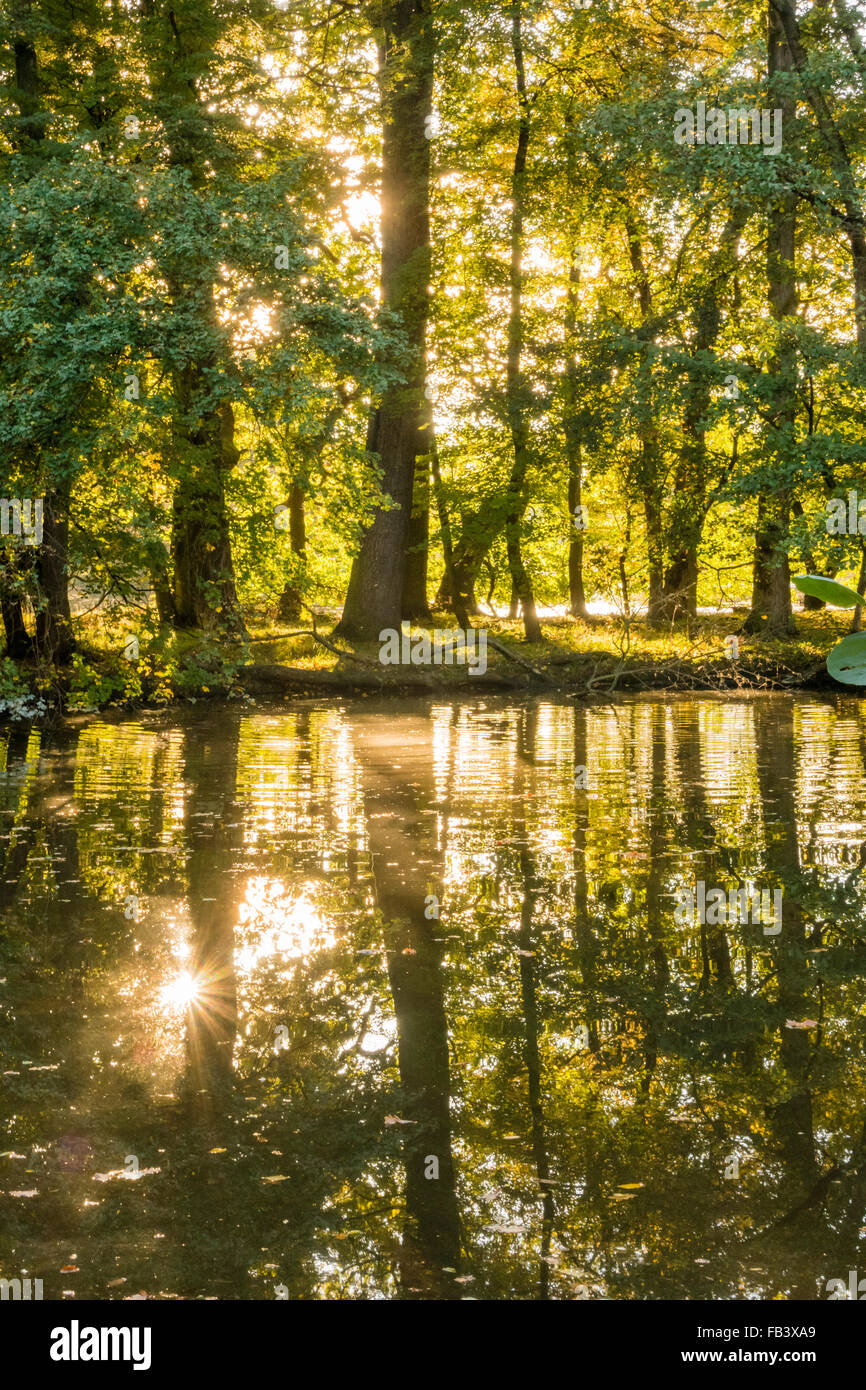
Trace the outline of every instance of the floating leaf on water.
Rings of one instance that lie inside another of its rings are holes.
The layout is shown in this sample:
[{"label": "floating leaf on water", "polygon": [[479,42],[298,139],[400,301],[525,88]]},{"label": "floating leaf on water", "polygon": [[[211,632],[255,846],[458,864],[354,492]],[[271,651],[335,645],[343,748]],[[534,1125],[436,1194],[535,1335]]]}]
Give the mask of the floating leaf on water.
[{"label": "floating leaf on water", "polygon": [[866,687],[866,631],[847,635],[830,651],[827,660],[827,669],[831,676],[840,683]]}]

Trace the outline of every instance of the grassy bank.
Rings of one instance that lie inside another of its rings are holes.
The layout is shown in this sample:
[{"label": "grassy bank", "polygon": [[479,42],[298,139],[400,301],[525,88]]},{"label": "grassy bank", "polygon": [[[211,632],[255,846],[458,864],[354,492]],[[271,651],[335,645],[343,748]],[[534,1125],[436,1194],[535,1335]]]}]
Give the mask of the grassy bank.
[{"label": "grassy bank", "polygon": [[[350,645],[332,638],[332,623],[303,631],[263,625],[251,627],[249,643],[229,644],[198,636],[163,631],[139,634],[139,656],[134,659],[97,627],[87,633],[70,665],[59,670],[31,661],[15,663],[4,657],[0,666],[0,718],[32,719],[57,714],[195,702],[215,696],[244,698],[314,692],[460,691],[554,689],[585,697],[625,690],[748,690],[841,689],[825,671],[826,653],[848,631],[849,614],[828,611],[797,614],[797,633],[783,640],[741,633],[742,615],[703,616],[690,632],[684,623],[659,629],[640,621],[598,620],[586,623],[560,617],[544,622],[542,643],[526,644],[519,622],[484,618],[476,622],[488,635],[486,670],[463,666],[386,666],[379,661],[380,644]],[[726,653],[726,638],[736,636],[740,647],[735,660]],[[454,619],[438,614],[437,625],[449,629]]]}]

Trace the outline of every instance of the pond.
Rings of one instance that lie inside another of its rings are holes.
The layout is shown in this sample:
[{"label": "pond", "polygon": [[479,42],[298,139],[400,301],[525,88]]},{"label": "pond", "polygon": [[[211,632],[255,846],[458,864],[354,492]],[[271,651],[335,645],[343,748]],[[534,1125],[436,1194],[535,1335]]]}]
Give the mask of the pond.
[{"label": "pond", "polygon": [[86,721],[48,732],[8,729],[0,736],[0,1019],[3,1133],[0,1137],[0,1275],[42,1279],[45,1299],[470,1299],[489,1300],[827,1298],[827,1282],[866,1264],[866,948],[862,872],[866,847],[866,709],[854,699],[637,697],[586,706],[558,698],[309,702],[275,708],[222,706]]}]

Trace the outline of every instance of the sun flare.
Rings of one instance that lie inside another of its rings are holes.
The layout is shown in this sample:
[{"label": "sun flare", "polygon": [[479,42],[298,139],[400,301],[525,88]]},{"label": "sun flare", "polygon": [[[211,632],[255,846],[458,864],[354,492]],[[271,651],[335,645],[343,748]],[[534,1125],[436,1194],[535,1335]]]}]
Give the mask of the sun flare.
[{"label": "sun flare", "polygon": [[163,1011],[167,1013],[183,1011],[199,999],[201,990],[199,984],[188,971],[184,971],[162,989],[160,998]]}]

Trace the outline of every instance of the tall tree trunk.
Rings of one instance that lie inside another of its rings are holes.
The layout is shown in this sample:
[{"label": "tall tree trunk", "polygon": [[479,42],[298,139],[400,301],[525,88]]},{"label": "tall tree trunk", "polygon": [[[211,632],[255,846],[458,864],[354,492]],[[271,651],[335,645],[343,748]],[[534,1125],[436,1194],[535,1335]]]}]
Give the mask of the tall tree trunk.
[{"label": "tall tree trunk", "polygon": [[367,438],[367,451],[378,455],[382,474],[381,487],[397,506],[377,511],[353,565],[339,632],[348,639],[375,641],[381,630],[400,626],[416,459],[428,451],[424,425],[425,350],[430,274],[429,194],[430,144],[425,128],[431,111],[435,44],[430,0],[386,0],[382,7],[382,36],[379,49],[383,118],[381,237],[382,241],[381,294],[383,308],[399,315],[409,348],[405,384],[388,388],[371,416]]},{"label": "tall tree trunk", "polygon": [[[564,411],[563,426],[568,473],[567,496],[570,540],[568,558],[569,588],[569,612],[574,617],[587,620],[589,616],[586,604],[583,573],[584,533],[582,525],[575,525],[575,510],[582,505],[582,445],[580,419],[578,369],[575,348],[577,321],[579,274],[576,236],[572,230],[569,239],[568,287],[565,314],[566,359],[564,381]],[[567,158],[566,180],[569,202],[573,204],[576,194],[576,178],[573,140],[569,129],[567,137]]]},{"label": "tall tree trunk", "polygon": [[[0,606],[5,637],[5,654],[10,658],[19,659],[31,654],[33,646],[32,640],[26,628],[21,593],[22,556],[18,547],[9,547],[4,553],[0,550]],[[30,565],[33,560],[28,557]]]},{"label": "tall tree trunk", "polygon": [[[35,561],[36,649],[42,658],[55,662],[66,662],[75,648],[68,594],[68,522],[70,491],[67,483],[55,480],[44,496],[43,536]],[[12,124],[12,143],[17,152],[24,155],[41,155],[47,113],[41,110],[39,65],[36,50],[31,38],[23,35],[14,40],[15,79],[10,94],[19,116]],[[23,622],[19,601],[7,593],[3,603],[5,623],[8,611],[20,647]],[[22,20],[29,18],[30,5],[24,4],[21,14]]]},{"label": "tall tree trunk", "polygon": [[653,410],[652,387],[652,356],[654,344],[647,327],[652,307],[652,294],[637,223],[630,212],[625,216],[629,255],[639,300],[642,328],[640,353],[637,372],[637,394],[639,449],[637,481],[643,503],[646,533],[648,572],[648,601],[647,618],[650,623],[659,622],[663,616],[664,560],[663,494],[661,471],[662,462]]},{"label": "tall tree trunk", "polygon": [[[800,546],[805,574],[819,574],[819,565],[809,545],[804,543]],[[803,602],[803,611],[820,611],[826,608],[825,602],[813,595],[805,595]],[[796,497],[792,502],[792,512],[797,517],[802,517],[805,513],[802,505]]]},{"label": "tall tree trunk", "polygon": [[234,443],[234,413],[227,401],[205,412],[193,422],[197,401],[205,389],[205,370],[215,364],[202,363],[175,375],[175,394],[181,418],[176,422],[176,440],[180,461],[172,518],[173,596],[176,626],[183,628],[211,628],[243,634],[244,626],[236,591],[225,495],[225,476],[236,464],[240,454]]},{"label": "tall tree trunk", "polygon": [[[296,482],[292,482],[289,500],[290,528],[290,542],[292,551],[302,566],[306,563],[306,532],[304,502],[305,498],[304,489]],[[302,611],[302,591],[296,580],[291,580],[286,585],[282,593],[278,608],[279,618],[284,622],[294,622],[300,619]]]},{"label": "tall tree trunk", "polygon": [[[427,597],[427,585],[429,554],[430,488],[430,455],[418,455],[415,461],[415,468],[412,507],[407,536],[407,549],[402,602],[402,615],[404,619],[426,622],[433,621]],[[427,431],[428,446],[431,442],[432,421]]]},{"label": "tall tree trunk", "polygon": [[[182,246],[173,255],[165,276],[173,305],[197,305],[197,344],[187,364],[173,368],[172,466],[176,481],[172,515],[173,600],[176,624],[183,629],[214,628],[237,636],[245,633],[236,589],[225,494],[225,479],[240,458],[234,442],[234,412],[227,394],[213,402],[215,380],[223,378],[230,354],[225,328],[219,322],[214,289],[219,280],[219,252],[203,260],[197,248],[187,254]],[[143,10],[143,34],[150,47],[148,65],[153,98],[164,119],[169,165],[188,172],[190,191],[203,192],[208,184],[213,160],[213,126],[207,110],[207,92],[224,21],[218,12],[204,12],[202,18],[148,1]]]},{"label": "tall tree trunk", "polygon": [[432,443],[431,458],[431,475],[439,522],[443,554],[444,572],[437,602],[447,604],[454,612],[459,625],[465,629],[470,625],[467,607],[459,598],[459,588],[456,578],[451,524],[447,506],[439,462],[437,442],[434,435]]},{"label": "tall tree trunk", "polygon": [[55,663],[63,663],[70,659],[75,646],[68,592],[68,536],[69,492],[63,488],[54,488],[46,494],[44,501],[43,526],[43,539],[37,555],[37,602],[35,644],[40,656]]},{"label": "tall tree trunk", "polygon": [[[797,303],[795,261],[796,193],[787,193],[770,210],[768,220],[767,263],[768,298],[771,316],[777,326],[776,351],[769,365],[774,397],[771,406],[770,440],[778,467],[784,472],[788,452],[792,441],[796,411],[796,343],[785,321],[796,313]],[[787,547],[791,501],[788,489],[784,485],[773,491],[763,491],[759,497],[751,611],[744,627],[751,632],[760,628],[763,616],[767,619],[767,632],[776,636],[794,632]],[[791,70],[792,60],[774,0],[770,0],[768,15],[768,77],[770,101],[776,101],[774,77]],[[785,96],[781,100],[783,132],[789,129],[795,114],[795,101]]]},{"label": "tall tree trunk", "polygon": [[[820,134],[838,182],[845,213],[842,224],[848,238],[852,263],[856,333],[859,352],[866,353],[866,221],[862,197],[857,187],[848,150],[823,91],[810,74],[808,56],[801,42],[794,0],[770,0],[769,10],[771,45],[784,54],[784,66],[776,70],[796,70],[801,80],[803,92],[813,111]],[[866,72],[862,43],[852,22],[842,26],[861,73]],[[785,107],[782,128],[793,118],[795,103],[790,101],[790,117]],[[841,6],[846,19],[851,19]]]},{"label": "tall tree trunk", "polygon": [[706,419],[711,397],[711,380],[703,361],[714,346],[721,327],[720,297],[722,282],[733,269],[739,240],[748,217],[748,208],[741,204],[734,208],[721,234],[718,253],[707,284],[697,306],[695,335],[691,350],[692,359],[686,391],[683,443],[680,450],[674,484],[669,523],[668,566],[665,574],[663,596],[664,617],[672,619],[683,611],[691,622],[697,617],[698,553],[707,507],[707,476]]},{"label": "tall tree trunk", "polygon": [[527,404],[527,385],[522,368],[523,328],[523,268],[527,154],[531,135],[530,108],[526,87],[523,46],[521,0],[513,0],[510,7],[512,26],[512,45],[515,67],[519,112],[518,139],[513,168],[510,255],[510,308],[507,355],[506,390],[508,417],[514,452],[514,463],[509,483],[505,529],[508,560],[513,584],[521,603],[526,641],[539,642],[543,639],[531,583],[522,559],[519,541],[519,527],[526,505],[526,480],[531,457]]}]

